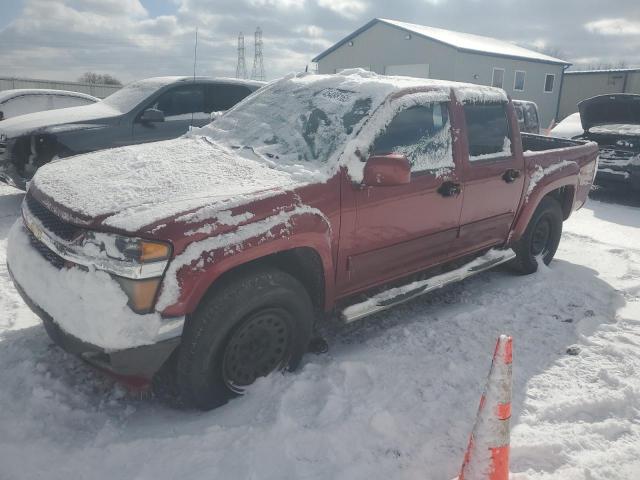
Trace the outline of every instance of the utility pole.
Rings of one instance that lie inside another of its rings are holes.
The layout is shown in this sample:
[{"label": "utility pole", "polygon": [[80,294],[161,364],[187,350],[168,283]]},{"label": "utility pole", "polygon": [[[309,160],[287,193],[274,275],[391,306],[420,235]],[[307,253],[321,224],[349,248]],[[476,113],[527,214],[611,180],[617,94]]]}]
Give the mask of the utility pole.
[{"label": "utility pole", "polygon": [[265,81],[265,74],[263,60],[263,51],[262,30],[258,26],[255,33],[254,53],[254,60],[251,78],[257,80]]},{"label": "utility pole", "polygon": [[238,54],[236,72],[236,78],[241,79],[246,79],[247,75],[245,59],[245,55],[244,36],[242,32],[240,32],[238,38],[238,48],[237,46]]}]

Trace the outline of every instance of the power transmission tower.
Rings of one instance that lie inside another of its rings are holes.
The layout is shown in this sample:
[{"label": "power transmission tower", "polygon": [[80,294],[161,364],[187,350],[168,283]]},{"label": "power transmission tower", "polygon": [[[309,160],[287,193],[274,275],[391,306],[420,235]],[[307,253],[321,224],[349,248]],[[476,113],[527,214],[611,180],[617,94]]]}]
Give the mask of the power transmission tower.
[{"label": "power transmission tower", "polygon": [[247,75],[245,59],[245,55],[244,36],[242,32],[240,32],[238,38],[238,48],[237,46],[238,54],[237,64],[236,71],[236,78],[241,79],[246,79]]},{"label": "power transmission tower", "polygon": [[263,51],[262,30],[258,27],[255,33],[255,45],[254,47],[255,51],[254,60],[251,78],[254,79],[264,81],[265,79],[265,75],[263,61]]}]

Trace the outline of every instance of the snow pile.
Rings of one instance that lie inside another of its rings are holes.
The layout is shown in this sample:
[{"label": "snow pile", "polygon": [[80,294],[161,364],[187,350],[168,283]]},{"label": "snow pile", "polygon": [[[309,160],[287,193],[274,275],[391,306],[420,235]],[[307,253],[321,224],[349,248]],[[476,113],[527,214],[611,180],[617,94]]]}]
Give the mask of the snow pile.
[{"label": "snow pile", "polygon": [[99,151],[46,165],[39,169],[32,182],[38,190],[63,205],[84,216],[95,217],[107,216],[103,224],[128,231],[132,231],[169,216],[207,205],[217,205],[223,210],[248,202],[260,195],[273,194],[301,185],[287,173],[270,167],[258,158],[240,156],[230,149],[201,137],[182,138],[144,145]]},{"label": "snow pile", "polygon": [[[0,185],[0,469],[0,478],[67,480],[71,478],[110,480],[117,478],[198,480],[204,478],[247,479],[452,479],[459,471],[497,336],[502,332],[514,336],[514,366],[511,465],[514,480],[628,480],[640,477],[640,302],[638,279],[640,274],[640,218],[637,208],[591,202],[566,222],[556,261],[533,276],[515,276],[502,268],[484,273],[368,319],[345,326],[338,322],[326,323],[323,333],[331,346],[327,356],[306,355],[299,372],[272,376],[257,383],[246,396],[212,412],[173,411],[153,401],[128,394],[79,360],[52,346],[37,318],[24,305],[8,278],[5,262],[6,237],[11,224],[18,218],[22,193]],[[577,356],[565,353],[571,345],[581,350]]]},{"label": "snow pile", "polygon": [[18,282],[29,294],[34,302],[51,315],[63,330],[85,341],[106,349],[119,349],[154,343],[163,338],[163,333],[167,326],[180,328],[171,335],[180,334],[183,319],[162,320],[157,313],[142,315],[135,314],[127,305],[128,299],[117,283],[107,273],[99,271],[90,271],[86,272],[76,268],[58,270],[36,252],[31,245],[26,231],[22,224],[22,220],[17,220],[11,230],[9,236],[10,247],[7,252],[12,273]]}]

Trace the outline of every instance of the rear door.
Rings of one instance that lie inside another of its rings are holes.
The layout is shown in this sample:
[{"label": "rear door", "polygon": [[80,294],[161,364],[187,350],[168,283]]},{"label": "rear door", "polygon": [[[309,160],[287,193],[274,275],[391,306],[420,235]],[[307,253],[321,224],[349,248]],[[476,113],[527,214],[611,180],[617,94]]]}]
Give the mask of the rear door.
[{"label": "rear door", "polygon": [[458,224],[463,198],[457,194],[443,194],[442,185],[458,183],[458,170],[453,161],[451,125],[449,118],[449,102],[413,106],[400,111],[372,144],[369,153],[377,155],[396,153],[405,155],[413,166],[410,184],[394,186],[364,186],[357,184],[350,185],[356,206],[355,228],[341,244],[342,264],[347,266],[347,273],[338,280],[343,293],[359,290],[418,271],[445,260],[457,235]]},{"label": "rear door", "polygon": [[[209,115],[206,111],[205,102],[205,87],[201,84],[194,83],[172,87],[153,100],[141,110],[134,120],[133,131],[133,137],[134,143],[140,143],[156,141],[179,137],[188,131],[189,127],[199,119],[208,123]],[[146,109],[154,109],[162,111],[164,115],[164,121],[156,122],[145,122],[140,119]]]},{"label": "rear door", "polygon": [[454,248],[456,255],[467,253],[503,243],[506,239],[522,196],[524,179],[524,161],[519,148],[512,143],[512,134],[519,135],[516,118],[508,115],[507,103],[468,103],[463,106],[467,133],[466,137],[467,151],[464,155],[464,196],[460,226],[460,235]]}]

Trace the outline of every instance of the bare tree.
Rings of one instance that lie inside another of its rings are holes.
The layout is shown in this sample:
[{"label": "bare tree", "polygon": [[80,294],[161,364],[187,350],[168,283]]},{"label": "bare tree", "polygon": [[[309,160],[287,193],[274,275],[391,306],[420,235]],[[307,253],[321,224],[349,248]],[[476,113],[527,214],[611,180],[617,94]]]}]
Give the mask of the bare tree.
[{"label": "bare tree", "polygon": [[86,72],[79,77],[78,81],[84,83],[98,84],[113,85],[122,85],[122,83],[117,79],[109,74],[100,74],[93,72]]}]

